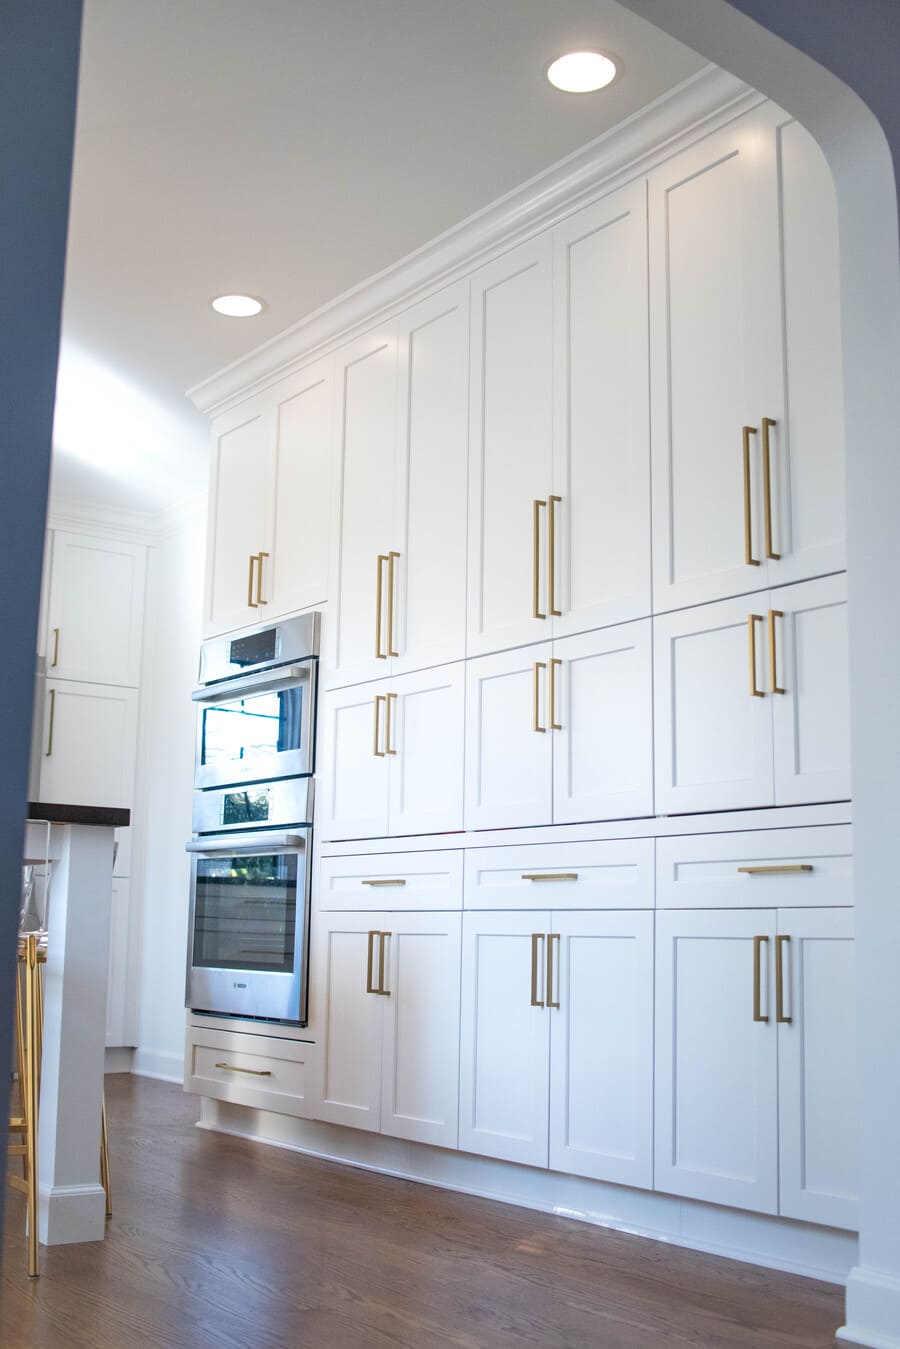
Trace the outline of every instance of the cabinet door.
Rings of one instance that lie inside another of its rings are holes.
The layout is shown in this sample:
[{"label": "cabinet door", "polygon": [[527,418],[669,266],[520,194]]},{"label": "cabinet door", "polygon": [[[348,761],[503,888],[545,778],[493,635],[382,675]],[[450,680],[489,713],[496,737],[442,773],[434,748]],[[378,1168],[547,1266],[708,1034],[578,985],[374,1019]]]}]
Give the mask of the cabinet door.
[{"label": "cabinet door", "polygon": [[258,553],[270,551],[270,472],[275,431],[274,404],[272,393],[247,401],[216,420],[213,426],[206,589],[204,611],[204,633],[212,635],[264,620],[267,610],[258,605],[264,578],[259,577]]},{"label": "cabinet door", "polygon": [[553,645],[553,779],[553,819],[557,823],[645,816],[653,814],[653,741],[651,623],[649,619],[555,641]]},{"label": "cabinet door", "polygon": [[503,256],[477,273],[472,279],[470,443],[468,654],[477,654],[509,648],[550,636],[546,564],[548,495],[552,488],[551,405],[552,361],[552,241],[548,234]]},{"label": "cabinet door", "polygon": [[523,913],[466,913],[463,926],[459,1145],[462,1150],[545,1168],[548,1160],[548,1088],[550,1019],[546,1006],[546,935],[550,929],[550,912]]},{"label": "cabinet door", "polygon": [[319,914],[316,946],[318,951],[317,976],[313,991],[315,1005],[314,1024],[321,1029],[321,1099],[316,1113],[320,1119],[378,1133],[380,1126],[381,1096],[381,1046],[383,1005],[388,999],[368,989],[378,986],[379,933],[385,926],[383,914]]},{"label": "cabinet door", "polygon": [[551,645],[546,643],[467,662],[465,775],[466,781],[465,825],[467,829],[493,828],[547,824],[552,819],[552,736],[547,718]]},{"label": "cabinet door", "polygon": [[469,287],[464,283],[441,292],[400,317],[399,340],[399,402],[395,548],[399,555],[395,560],[394,649],[398,653],[393,662],[394,672],[424,668],[463,658],[466,648],[466,528],[467,504]]},{"label": "cabinet door", "polygon": [[851,796],[849,702],[849,659],[845,573],[771,591],[768,639],[774,642],[774,651],[768,652],[772,693],[775,761],[775,800],[778,805],[847,799]]},{"label": "cabinet door", "polygon": [[337,490],[340,494],[336,549],[332,564],[328,628],[330,632],[330,660],[322,671],[325,684],[343,685],[388,674],[391,668],[388,652],[386,563],[378,561],[391,552],[394,528],[394,464],[397,375],[397,328],[395,323],[355,341],[336,355]]},{"label": "cabinet door", "polygon": [[572,216],[554,231],[554,482],[555,538],[558,551],[557,583],[550,609],[562,611],[552,621],[555,636],[578,632],[647,615],[651,612],[649,398],[646,183],[639,181]]},{"label": "cabinet door", "polygon": [[386,752],[390,759],[390,790],[389,833],[399,835],[460,831],[463,825],[465,666],[460,662],[392,679],[385,707]]},{"label": "cabinet door", "polygon": [[452,1149],[456,1149],[458,1136],[460,968],[461,914],[383,914],[388,952],[383,1034],[381,1128],[384,1134]]},{"label": "cabinet door", "polygon": [[330,556],[332,427],[334,406],[333,359],[329,358],[300,372],[277,386],[272,484],[271,561],[263,565],[262,596],[269,601],[267,616],[273,617],[325,602],[328,595],[328,561]]},{"label": "cabinet door", "polygon": [[652,912],[554,913],[550,918],[555,933],[549,939],[558,952],[550,955],[551,976],[556,982],[556,992],[550,1000],[551,1043],[549,1167],[610,1182],[648,1188],[652,1185],[653,1055],[653,916]]},{"label": "cabinet door", "polygon": [[[656,912],[655,1186],[660,1191],[766,1213],[778,1212],[778,1073],[774,999],[771,977],[775,925],[775,910]],[[754,954],[760,950],[760,1014],[768,1020],[754,1021]]]},{"label": "cabinet door", "polygon": [[46,651],[48,670],[54,678],[137,686],[140,674],[146,562],[146,550],[143,546],[57,530],[53,532],[48,607]]},{"label": "cabinet door", "polygon": [[384,681],[324,692],[320,702],[321,747],[320,756],[321,766],[317,774],[317,816],[323,839],[384,837],[388,832],[389,808],[389,758],[386,751],[386,716],[388,683]]},{"label": "cabinet door", "polygon": [[135,987],[130,970],[130,949],[129,932],[130,926],[129,881],[116,878],[112,884],[111,925],[110,929],[105,1043],[108,1048],[135,1045],[135,1033],[132,1013],[134,1001],[132,993]]},{"label": "cabinet door", "polygon": [[[650,294],[651,322],[654,610],[669,610],[754,590],[768,584],[763,523],[760,433],[762,416],[783,420],[784,396],[780,333],[780,287],[777,222],[766,209],[771,196],[770,163],[761,146],[762,114],[753,111],[666,162],[649,179]],[[749,438],[749,482],[744,486],[743,426],[757,429]],[[744,512],[750,512],[749,555],[761,565],[747,563]]]},{"label": "cabinet door", "polygon": [[[711,604],[659,617],[654,620],[655,802],[659,814],[771,806],[774,802],[772,747],[772,701],[764,675],[766,595]],[[751,672],[759,695],[751,692]],[[751,613],[759,615],[759,621],[749,622]],[[755,647],[755,663],[749,660]]]},{"label": "cabinet door", "polygon": [[133,798],[137,729],[138,694],[136,690],[69,681],[47,680],[44,714],[44,732],[45,744],[40,783],[41,798],[46,802],[114,807],[130,807]]},{"label": "cabinet door", "polygon": [[782,1015],[778,1025],[780,1148],[780,1212],[787,1217],[855,1230],[858,1226],[857,1050],[853,913],[851,909],[778,911],[779,946],[784,988]]}]

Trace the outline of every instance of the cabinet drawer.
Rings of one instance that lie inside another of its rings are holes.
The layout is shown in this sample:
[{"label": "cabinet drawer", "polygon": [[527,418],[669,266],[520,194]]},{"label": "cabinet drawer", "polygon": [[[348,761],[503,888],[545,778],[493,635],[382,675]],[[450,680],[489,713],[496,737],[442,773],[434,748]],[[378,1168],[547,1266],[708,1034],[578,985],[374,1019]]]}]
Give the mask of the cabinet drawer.
[{"label": "cabinet drawer", "polygon": [[848,906],[853,904],[852,826],[842,825],[663,838],[657,839],[657,908],[731,908]]},{"label": "cabinet drawer", "polygon": [[462,908],[462,851],[436,851],[421,853],[389,854],[326,858],[322,859],[319,877],[318,908],[322,911],[386,911],[457,910]]},{"label": "cabinet drawer", "polygon": [[311,1083],[315,1081],[314,1061],[316,1046],[310,1042],[226,1031],[216,1031],[188,1025],[186,1036],[185,1090],[230,1102],[302,1117],[312,1117],[315,1112],[310,1095]]},{"label": "cabinet drawer", "polygon": [[489,910],[554,909],[647,909],[654,905],[653,839],[642,839],[473,849],[466,852],[465,908]]}]

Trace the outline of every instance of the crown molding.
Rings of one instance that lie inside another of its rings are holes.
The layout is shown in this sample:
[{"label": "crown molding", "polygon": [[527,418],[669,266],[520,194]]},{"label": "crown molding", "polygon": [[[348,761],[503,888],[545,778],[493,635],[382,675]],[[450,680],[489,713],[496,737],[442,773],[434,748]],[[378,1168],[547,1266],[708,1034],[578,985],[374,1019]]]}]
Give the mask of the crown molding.
[{"label": "crown molding", "polygon": [[195,526],[198,517],[205,521],[206,493],[201,491],[158,511],[141,511],[120,507],[113,507],[75,498],[57,497],[50,499],[47,518],[47,528],[84,533],[94,533],[126,542],[155,546],[186,528]]},{"label": "crown molding", "polygon": [[285,377],[428,294],[470,273],[473,269],[568,215],[586,201],[647,172],[688,144],[763,101],[763,96],[717,66],[708,66],[609,131],[404,258],[346,292],[186,392],[201,412],[216,414]]}]

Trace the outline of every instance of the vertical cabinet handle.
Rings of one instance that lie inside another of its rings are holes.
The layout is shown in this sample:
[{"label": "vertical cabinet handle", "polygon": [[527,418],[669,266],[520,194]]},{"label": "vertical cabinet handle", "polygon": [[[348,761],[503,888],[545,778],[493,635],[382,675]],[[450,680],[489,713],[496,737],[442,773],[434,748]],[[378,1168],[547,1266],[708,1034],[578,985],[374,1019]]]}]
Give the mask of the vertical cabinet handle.
[{"label": "vertical cabinet handle", "polygon": [[760,566],[759,560],[754,558],[752,552],[751,476],[750,467],[750,435],[757,435],[757,428],[745,425],[742,430],[744,508],[744,527],[745,565]]},{"label": "vertical cabinet handle", "polygon": [[375,621],[375,656],[379,659],[387,659],[387,652],[382,651],[382,607],[383,585],[383,572],[384,566],[388,561],[387,555],[378,555],[376,569],[376,598]]},{"label": "vertical cabinet handle", "polygon": [[781,555],[773,550],[772,507],[770,448],[770,429],[777,424],[775,420],[764,416],[761,423],[762,429],[762,445],[764,488],[764,508],[765,542],[766,555],[767,559],[780,560]]},{"label": "vertical cabinet handle", "polygon": [[256,602],[258,606],[267,605],[268,601],[262,598],[263,560],[269,558],[269,553],[260,551],[256,556],[258,562],[256,592]]},{"label": "vertical cabinet handle", "polygon": [[750,695],[754,697],[764,697],[764,691],[759,689],[756,682],[756,623],[763,623],[763,615],[751,614],[748,617],[749,676],[749,687]]},{"label": "vertical cabinet handle", "polygon": [[248,583],[248,596],[247,601],[248,607],[254,608],[258,607],[257,603],[254,599],[254,569],[258,559],[257,555],[250,555],[249,560]]},{"label": "vertical cabinet handle", "polygon": [[388,572],[387,621],[388,636],[387,634],[388,655],[398,657],[399,653],[395,648],[394,625],[394,597],[395,575],[395,560],[400,558],[400,552],[390,551],[388,555]]},{"label": "vertical cabinet handle", "polygon": [[394,692],[389,692],[386,696],[385,721],[385,753],[388,755],[397,755],[397,750],[392,746],[391,727],[392,729],[391,714],[391,704],[392,700],[398,700],[398,695]]},{"label": "vertical cabinet handle", "polygon": [[53,629],[54,639],[54,651],[51,664],[51,668],[58,666],[59,654],[59,646],[60,630],[58,626]]},{"label": "vertical cabinet handle", "polygon": [[380,996],[390,996],[390,991],[386,989],[384,985],[385,975],[385,941],[392,936],[391,932],[381,931],[376,934],[379,939],[378,980],[378,986],[371,991]]},{"label": "vertical cabinet handle", "polygon": [[380,704],[387,701],[385,695],[376,695],[374,699],[374,737],[373,754],[377,757],[384,757],[386,752],[380,749]]},{"label": "vertical cabinet handle", "polygon": [[540,714],[539,710],[540,696],[540,678],[539,671],[547,668],[546,662],[534,662],[533,671],[533,731],[541,733],[545,733],[547,728],[540,724]]},{"label": "vertical cabinet handle", "polygon": [[51,688],[49,692],[49,698],[50,702],[49,709],[49,722],[48,743],[46,753],[46,757],[52,756],[53,750],[54,729],[55,715],[55,704],[56,690]]},{"label": "vertical cabinet handle", "polygon": [[775,618],[784,618],[784,612],[772,609],[768,611],[769,674],[770,680],[770,693],[775,694],[785,694],[786,690],[777,684],[776,630]]},{"label": "vertical cabinet handle", "polygon": [[784,948],[791,940],[789,935],[777,935],[775,945],[776,1010],[776,1022],[784,1024],[792,1024],[792,1016],[784,1014]]},{"label": "vertical cabinet handle", "polygon": [[763,1015],[761,1011],[761,952],[763,943],[768,947],[769,938],[765,935],[756,935],[753,939],[753,1022],[769,1022],[769,1014]]},{"label": "vertical cabinet handle", "polygon": [[558,658],[552,658],[550,662],[549,673],[550,730],[559,730],[563,729],[561,723],[556,720],[556,679],[555,672],[557,667],[561,667],[563,661]]},{"label": "vertical cabinet handle", "polygon": [[538,986],[539,966],[538,945],[544,938],[542,933],[531,933],[531,1006],[543,1008],[545,1004],[543,1000],[538,999]]},{"label": "vertical cabinet handle", "polygon": [[540,511],[547,506],[546,500],[534,499],[533,504],[533,618],[545,620],[547,616],[540,608]]},{"label": "vertical cabinet handle", "polygon": [[366,988],[366,993],[375,993],[378,991],[374,987],[372,982],[374,958],[374,941],[377,934],[375,930],[370,930],[367,935],[368,936],[367,951],[367,965]]},{"label": "vertical cabinet handle", "polygon": [[560,933],[549,933],[546,938],[547,946],[546,977],[546,1002],[547,1008],[560,1009],[560,1002],[553,997],[553,977],[554,971],[553,942],[560,943]]},{"label": "vertical cabinet handle", "polygon": [[550,495],[548,499],[548,548],[549,566],[548,570],[549,586],[548,605],[550,614],[554,616],[561,616],[561,612],[556,606],[555,590],[556,586],[555,565],[556,556],[555,511],[555,505],[561,503],[562,498],[556,495]]}]

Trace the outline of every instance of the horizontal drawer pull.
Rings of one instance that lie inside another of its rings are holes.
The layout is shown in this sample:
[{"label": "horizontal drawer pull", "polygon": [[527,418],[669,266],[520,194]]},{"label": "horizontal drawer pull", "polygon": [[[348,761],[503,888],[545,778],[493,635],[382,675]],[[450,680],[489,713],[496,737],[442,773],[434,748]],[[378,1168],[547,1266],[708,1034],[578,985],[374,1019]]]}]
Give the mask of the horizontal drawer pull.
[{"label": "horizontal drawer pull", "polygon": [[578,881],[578,873],[526,873],[521,875],[522,880],[541,882],[544,881]]},{"label": "horizontal drawer pull", "polygon": [[782,864],[780,865],[758,866],[738,866],[737,871],[744,874],[755,875],[812,873],[814,869],[813,864]]},{"label": "horizontal drawer pull", "polygon": [[216,1068],[243,1073],[251,1075],[264,1076],[272,1076],[271,1070],[255,1070],[228,1064],[224,1062],[214,1064]]},{"label": "horizontal drawer pull", "polygon": [[392,878],[380,879],[364,879],[360,882],[364,885],[375,887],[390,886],[405,886],[407,882],[401,878]]}]

